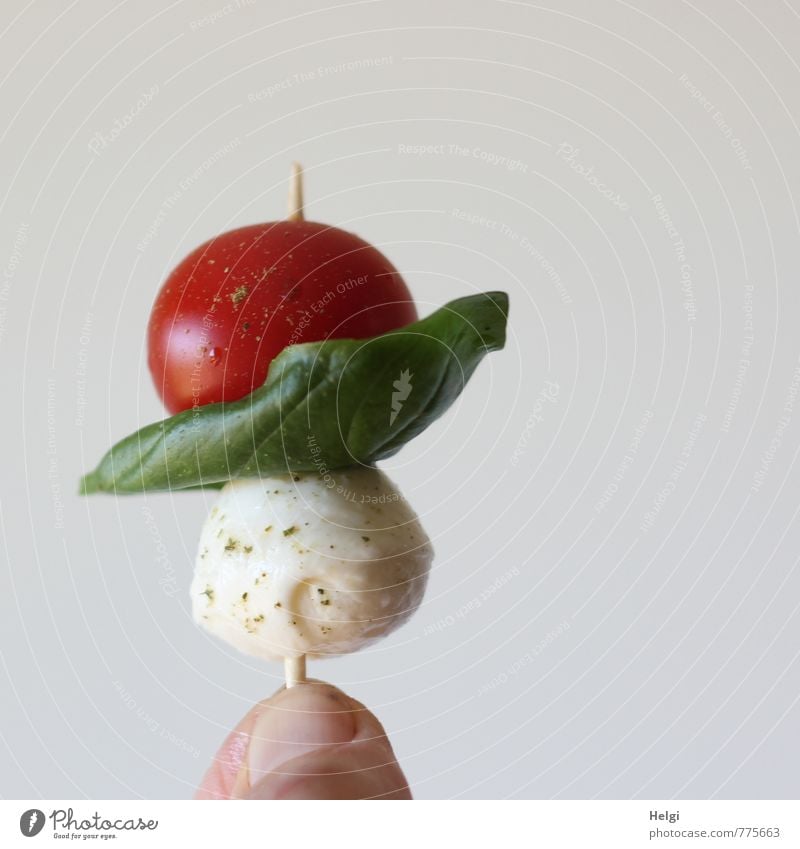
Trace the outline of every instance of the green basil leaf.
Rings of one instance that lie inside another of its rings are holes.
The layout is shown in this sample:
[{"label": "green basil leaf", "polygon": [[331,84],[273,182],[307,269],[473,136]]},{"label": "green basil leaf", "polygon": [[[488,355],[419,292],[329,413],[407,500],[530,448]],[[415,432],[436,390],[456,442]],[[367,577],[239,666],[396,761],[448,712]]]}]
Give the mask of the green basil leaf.
[{"label": "green basil leaf", "polygon": [[184,412],[145,427],[116,444],[80,483],[83,494],[102,492],[124,493],[218,486],[236,477],[292,472],[325,472],[359,464],[372,464],[395,453],[447,410],[486,353],[504,346],[508,301],[506,293],[491,292],[454,300],[421,321],[379,336],[360,340],[334,340],[290,346],[274,359],[264,385],[237,402],[212,404]]}]

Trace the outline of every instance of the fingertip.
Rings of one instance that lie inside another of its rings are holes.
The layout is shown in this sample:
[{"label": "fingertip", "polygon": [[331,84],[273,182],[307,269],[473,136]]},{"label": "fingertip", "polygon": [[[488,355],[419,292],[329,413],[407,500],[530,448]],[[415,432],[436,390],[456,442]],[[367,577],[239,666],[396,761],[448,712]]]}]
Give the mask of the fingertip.
[{"label": "fingertip", "polygon": [[250,733],[250,743],[243,767],[246,771],[246,785],[252,786],[268,773],[288,762],[312,751],[322,750],[354,740],[359,724],[358,712],[349,698],[337,688],[320,682],[308,682],[280,691],[267,702],[257,716]]},{"label": "fingertip", "polygon": [[226,739],[197,790],[195,799],[272,798],[411,798],[405,777],[397,762],[383,727],[370,710],[335,686],[314,679],[289,689],[283,688],[253,707]]}]

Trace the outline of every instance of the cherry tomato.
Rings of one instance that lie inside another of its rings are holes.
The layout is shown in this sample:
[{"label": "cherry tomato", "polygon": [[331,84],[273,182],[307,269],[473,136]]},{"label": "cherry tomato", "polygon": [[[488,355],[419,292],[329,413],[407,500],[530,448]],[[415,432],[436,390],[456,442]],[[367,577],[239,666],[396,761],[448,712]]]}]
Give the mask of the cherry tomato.
[{"label": "cherry tomato", "polygon": [[148,326],[149,365],[157,390],[171,413],[219,401],[236,401],[264,383],[272,359],[288,345],[331,338],[364,338],[386,332],[417,320],[417,311],[407,287],[397,270],[376,248],[355,235],[320,223],[287,220],[248,226],[224,233],[195,249],[170,274],[155,300]]}]

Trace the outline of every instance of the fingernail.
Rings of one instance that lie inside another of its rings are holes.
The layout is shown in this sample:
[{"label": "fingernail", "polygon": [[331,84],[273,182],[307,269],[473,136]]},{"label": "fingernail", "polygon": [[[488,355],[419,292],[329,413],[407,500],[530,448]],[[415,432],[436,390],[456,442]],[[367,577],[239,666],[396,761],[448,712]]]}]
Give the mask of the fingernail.
[{"label": "fingernail", "polygon": [[248,771],[247,782],[250,788],[269,772],[279,771],[282,764],[313,751],[352,741],[356,732],[356,715],[352,705],[343,693],[330,685],[308,682],[282,691],[265,703],[252,729],[246,761]]},{"label": "fingernail", "polygon": [[410,799],[411,795],[407,780],[398,765],[386,739],[356,742],[349,746],[339,748],[327,756],[323,753],[315,752],[305,758],[293,762],[290,768],[299,770],[296,775],[276,777],[274,773],[255,789],[253,796],[258,798],[307,800]]}]

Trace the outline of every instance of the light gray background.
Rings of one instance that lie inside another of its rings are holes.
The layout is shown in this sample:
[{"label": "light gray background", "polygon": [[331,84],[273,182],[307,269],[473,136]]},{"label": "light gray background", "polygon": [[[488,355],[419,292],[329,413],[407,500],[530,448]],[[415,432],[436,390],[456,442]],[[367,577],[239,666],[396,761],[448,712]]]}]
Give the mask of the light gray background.
[{"label": "light gray background", "polygon": [[[152,299],[166,272],[196,243],[227,228],[283,215],[289,161],[306,164],[308,217],[350,228],[381,246],[404,274],[425,313],[456,295],[497,287],[512,293],[508,349],[487,359],[455,408],[386,466],[422,517],[438,555],[424,606],[406,627],[370,651],[310,667],[372,707],[385,724],[418,797],[794,797],[800,791],[797,454],[800,449],[799,217],[800,7],[797,2],[564,2],[373,0],[362,2],[75,2],[69,5],[5,0],[2,45],[0,360],[3,405],[0,576],[0,794],[15,797],[188,797],[225,733],[253,703],[279,686],[281,669],[249,660],[197,630],[189,615],[188,588],[198,532],[208,506],[203,495],[78,499],[75,484],[112,441],[163,414],[146,369],[144,329]],[[410,155],[411,145],[445,145],[439,152]]]}]

